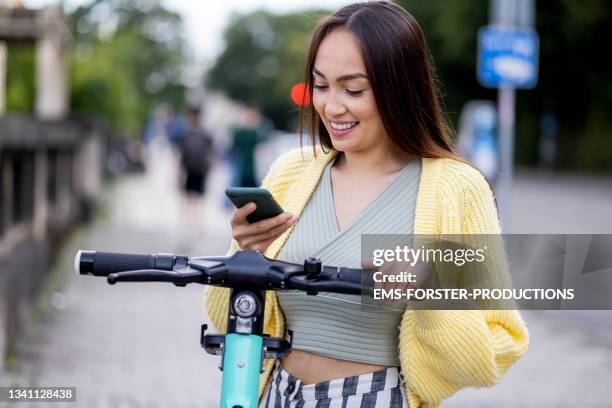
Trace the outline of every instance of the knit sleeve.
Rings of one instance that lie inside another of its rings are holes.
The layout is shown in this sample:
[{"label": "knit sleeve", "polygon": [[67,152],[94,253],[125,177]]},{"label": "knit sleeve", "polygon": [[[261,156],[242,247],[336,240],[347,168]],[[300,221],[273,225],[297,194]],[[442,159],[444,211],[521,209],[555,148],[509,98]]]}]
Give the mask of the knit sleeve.
[{"label": "knit sleeve", "polygon": [[[410,389],[410,396],[413,401],[436,404],[463,388],[489,386],[496,384],[513,363],[528,349],[528,332],[517,310],[483,310],[426,310],[406,311],[400,329],[400,361]],[[496,249],[491,257],[487,258],[483,267],[490,272],[490,278],[495,285],[508,285],[506,265],[503,247],[499,248],[501,241],[497,212],[492,192],[484,177],[475,169],[463,163],[452,163],[442,176],[439,198],[439,228],[441,233],[457,234],[462,237],[463,244],[469,246],[489,246]]]}]

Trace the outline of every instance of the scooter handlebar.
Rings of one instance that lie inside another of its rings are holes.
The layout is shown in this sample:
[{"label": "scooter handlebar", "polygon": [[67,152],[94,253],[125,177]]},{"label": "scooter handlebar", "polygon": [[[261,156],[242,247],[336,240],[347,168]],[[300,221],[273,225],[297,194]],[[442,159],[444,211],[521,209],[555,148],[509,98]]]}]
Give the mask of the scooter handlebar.
[{"label": "scooter handlebar", "polygon": [[107,276],[110,274],[136,270],[152,269],[172,271],[174,266],[175,256],[170,254],[130,254],[94,251],[79,250],[76,254],[74,264],[76,273],[82,275]]},{"label": "scooter handlebar", "polygon": [[362,269],[322,266],[319,260],[309,260],[301,265],[265,258],[261,253],[253,251],[240,251],[231,256],[215,257],[199,257],[191,258],[169,254],[130,254],[79,250],[75,258],[75,271],[81,275],[106,276],[109,283],[124,282],[171,282],[180,287],[190,283],[197,283],[227,287],[247,286],[266,290],[275,289],[296,289],[315,294],[320,291],[359,294],[362,285],[361,278]]}]

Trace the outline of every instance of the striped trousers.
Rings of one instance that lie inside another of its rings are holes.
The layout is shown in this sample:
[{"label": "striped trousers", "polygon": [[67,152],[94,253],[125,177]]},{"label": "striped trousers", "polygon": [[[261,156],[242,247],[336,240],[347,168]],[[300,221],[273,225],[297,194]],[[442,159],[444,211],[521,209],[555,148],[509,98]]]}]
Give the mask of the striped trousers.
[{"label": "striped trousers", "polygon": [[275,369],[265,389],[258,408],[398,408],[408,408],[404,382],[399,373],[399,368],[393,367],[370,373],[311,384],[304,384],[298,379],[287,372],[277,360]]}]

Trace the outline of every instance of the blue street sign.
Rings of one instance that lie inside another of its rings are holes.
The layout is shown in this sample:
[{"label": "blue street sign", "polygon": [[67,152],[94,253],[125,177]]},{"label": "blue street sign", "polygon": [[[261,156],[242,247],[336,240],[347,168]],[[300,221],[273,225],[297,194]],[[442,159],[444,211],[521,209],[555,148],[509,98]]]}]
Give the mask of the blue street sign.
[{"label": "blue street sign", "polygon": [[537,84],[538,70],[539,39],[535,30],[528,28],[493,26],[485,26],[480,29],[478,35],[478,61],[477,74],[479,82],[486,87],[498,87],[502,85],[508,85],[513,87],[526,89],[533,88]]}]

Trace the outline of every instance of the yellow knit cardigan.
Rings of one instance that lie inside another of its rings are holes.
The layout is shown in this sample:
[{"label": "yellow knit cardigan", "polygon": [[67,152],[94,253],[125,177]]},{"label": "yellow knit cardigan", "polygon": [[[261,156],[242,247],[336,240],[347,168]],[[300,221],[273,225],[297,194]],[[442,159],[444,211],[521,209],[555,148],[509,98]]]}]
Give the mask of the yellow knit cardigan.
[{"label": "yellow knit cardigan", "polygon": [[[425,403],[434,408],[439,406],[440,402],[462,388],[489,386],[496,384],[511,365],[528,349],[528,332],[517,310],[414,310],[406,309],[402,318],[399,337],[399,356],[402,372],[405,378],[410,407],[415,408]],[[452,234],[500,234],[500,228],[492,192],[487,182],[477,170],[462,162],[450,159],[423,158],[419,192],[417,198],[414,233],[429,235]],[[316,188],[325,167],[338,152],[325,153],[319,149],[315,155],[310,147],[286,152],[274,162],[262,184],[285,210],[299,216]],[[226,331],[229,292],[227,288],[207,287],[205,294],[206,309],[215,328],[220,332]],[[264,318],[264,332],[276,337],[284,337],[284,318],[274,291],[267,291]],[[269,246],[265,253],[267,257],[276,258],[291,232],[292,227]],[[274,360],[266,360],[265,369],[261,376],[259,392],[260,397],[273,368]],[[240,250],[233,240],[229,253]]]}]

